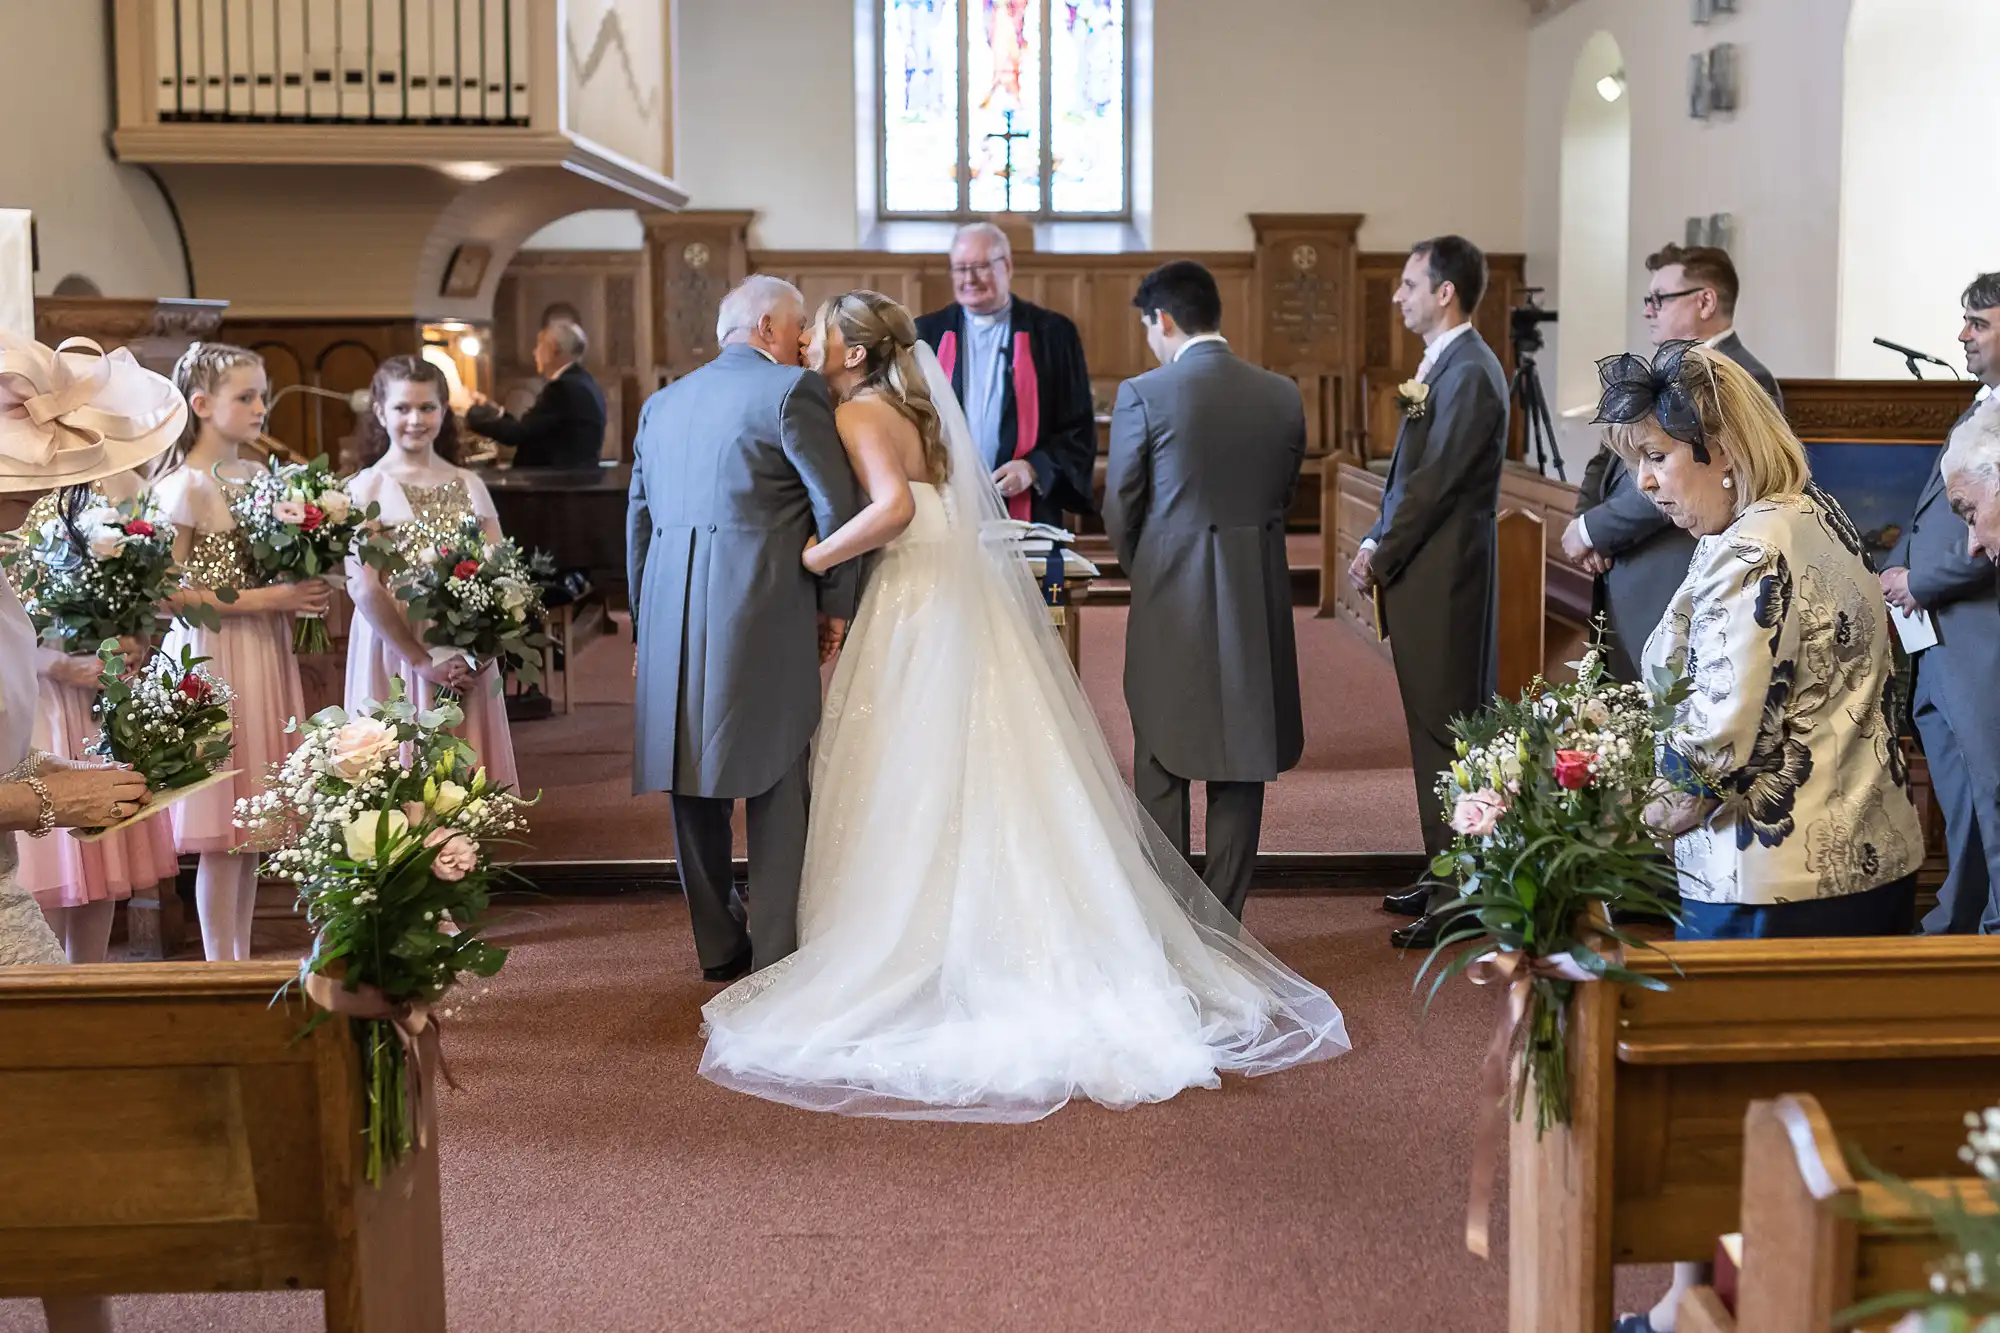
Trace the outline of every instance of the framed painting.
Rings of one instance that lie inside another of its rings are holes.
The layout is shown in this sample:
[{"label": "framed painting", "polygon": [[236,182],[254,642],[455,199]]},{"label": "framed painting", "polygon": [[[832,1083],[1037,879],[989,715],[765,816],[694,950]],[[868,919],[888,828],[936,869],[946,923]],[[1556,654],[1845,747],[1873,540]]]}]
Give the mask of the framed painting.
[{"label": "framed painting", "polygon": [[1814,481],[1841,504],[1860,532],[1872,565],[1881,569],[1883,555],[1897,542],[1911,517],[1942,443],[1893,443],[1846,441],[1809,441],[1804,444]]}]

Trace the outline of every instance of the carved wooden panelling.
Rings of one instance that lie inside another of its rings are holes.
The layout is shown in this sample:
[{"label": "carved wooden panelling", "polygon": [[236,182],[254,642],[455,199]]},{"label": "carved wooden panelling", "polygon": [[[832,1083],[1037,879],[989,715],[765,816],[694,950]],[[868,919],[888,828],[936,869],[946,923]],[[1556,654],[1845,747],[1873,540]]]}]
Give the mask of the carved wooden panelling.
[{"label": "carved wooden panelling", "polygon": [[1781,382],[1788,420],[1800,439],[1896,443],[1942,442],[1971,401],[1979,385],[1971,381],[1915,381],[1787,380]]},{"label": "carved wooden panelling", "polygon": [[[342,394],[368,387],[379,364],[388,357],[419,351],[419,327],[409,320],[347,321],[278,321],[226,319],[220,330],[220,339],[257,351],[264,359],[273,394],[289,384],[304,382]],[[344,403],[310,395],[293,394],[277,405],[267,424],[267,433],[308,457],[328,454],[345,470],[361,465],[354,449],[359,421]]]},{"label": "carved wooden panelling", "polygon": [[121,346],[129,348],[136,360],[158,373],[169,374],[174,363],[192,342],[216,340],[228,302],[202,300],[47,296],[35,298],[36,339],[51,347],[71,337],[90,338],[108,351]]},{"label": "carved wooden panelling", "polygon": [[656,385],[652,348],[653,328],[647,304],[649,254],[645,251],[547,251],[518,252],[496,289],[493,326],[495,382],[492,397],[511,410],[523,410],[543,386],[533,364],[533,346],[545,317],[557,310],[578,319],[590,342],[584,363],[605,391],[607,402],[606,457],[619,458],[627,455],[639,406]]},{"label": "carved wooden panelling", "polygon": [[694,211],[644,214],[652,291],[655,366],[667,380],[705,364],[716,352],[715,323],[722,296],[749,272],[747,234],[753,216],[750,212]]},{"label": "carved wooden panelling", "polygon": [[1256,239],[1255,262],[1262,360],[1269,366],[1351,370],[1356,343],[1352,326],[1356,296],[1356,233],[1361,220],[1359,215],[1255,215],[1250,218]]}]

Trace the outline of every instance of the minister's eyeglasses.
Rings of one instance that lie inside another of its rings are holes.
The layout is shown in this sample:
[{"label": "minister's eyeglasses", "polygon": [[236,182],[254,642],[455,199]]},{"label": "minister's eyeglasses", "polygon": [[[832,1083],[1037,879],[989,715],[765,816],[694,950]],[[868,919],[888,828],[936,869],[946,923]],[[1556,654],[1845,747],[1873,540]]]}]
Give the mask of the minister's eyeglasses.
[{"label": "minister's eyeglasses", "polygon": [[1657,314],[1667,302],[1706,290],[1706,288],[1692,288],[1668,293],[1648,293],[1642,300],[1643,307],[1649,313]]},{"label": "minister's eyeglasses", "polygon": [[952,264],[948,270],[954,278],[990,278],[996,263],[1005,261],[987,261],[974,264]]}]

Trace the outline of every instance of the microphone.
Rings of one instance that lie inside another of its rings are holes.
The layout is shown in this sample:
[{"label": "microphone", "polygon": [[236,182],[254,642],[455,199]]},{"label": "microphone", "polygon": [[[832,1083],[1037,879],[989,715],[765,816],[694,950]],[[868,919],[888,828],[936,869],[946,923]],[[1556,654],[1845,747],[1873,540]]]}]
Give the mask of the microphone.
[{"label": "microphone", "polygon": [[1872,339],[1873,343],[1899,354],[1905,358],[1906,366],[1914,378],[1923,379],[1915,363],[1921,361],[1941,366],[1951,371],[1955,377],[1961,377],[1956,366],[1933,355],[1876,336]]}]

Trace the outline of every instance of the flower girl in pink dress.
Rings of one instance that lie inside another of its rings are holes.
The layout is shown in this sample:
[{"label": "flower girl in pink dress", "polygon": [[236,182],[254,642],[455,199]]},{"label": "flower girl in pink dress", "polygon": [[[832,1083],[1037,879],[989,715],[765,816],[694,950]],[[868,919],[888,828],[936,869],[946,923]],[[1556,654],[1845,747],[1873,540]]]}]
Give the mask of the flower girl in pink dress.
[{"label": "flower girl in pink dress", "polygon": [[[456,465],[459,432],[448,404],[449,386],[440,369],[415,356],[397,356],[382,362],[371,385],[372,413],[363,424],[364,456],[372,461],[347,484],[355,505],[379,504],[380,523],[404,560],[414,560],[457,532],[466,517],[476,515],[489,543],[503,536],[489,491],[475,473]],[[498,664],[487,662],[474,672],[457,656],[434,665],[418,624],[414,625],[377,570],[350,556],[347,583],[357,612],[349,632],[344,703],[349,712],[386,699],[392,678],[402,678],[407,699],[426,706],[440,689],[456,692],[466,722],[459,733],[473,747],[491,782],[511,787],[519,785]]]},{"label": "flower girl in pink dress", "polygon": [[[17,883],[33,895],[72,965],[105,962],[117,901],[128,900],[136,889],[177,878],[178,864],[171,826],[167,818],[156,816],[89,844],[70,837],[18,840]],[[102,667],[93,647],[74,654],[43,646],[37,647],[40,687],[33,746],[61,760],[95,762],[83,750],[100,729],[92,714]],[[69,488],[52,493],[32,509],[22,529],[32,532],[51,519],[67,523],[74,534],[81,511],[136,492],[139,479],[130,472],[86,488]],[[129,663],[140,661],[149,646],[132,639],[120,643]]]},{"label": "flower girl in pink dress", "polygon": [[[195,343],[178,361],[173,377],[191,407],[187,432],[155,470],[151,494],[160,513],[176,527],[175,553],[184,573],[176,607],[210,603],[221,615],[217,632],[176,622],[162,648],[172,655],[188,644],[235,693],[233,779],[181,799],[170,812],[179,851],[199,854],[197,901],[205,956],[212,961],[249,958],[259,862],[234,824],[235,802],[262,792],[269,766],[287,756],[295,743],[285,727],[304,712],[301,676],[291,645],[294,614],[324,614],[331,592],[323,581],[253,587],[243,539],[228,506],[236,485],[217,476],[217,466],[240,462],[242,449],[261,435],[266,412],[267,378],[257,354],[228,345]],[[223,602],[212,590],[224,587],[239,590],[235,601]]]}]

